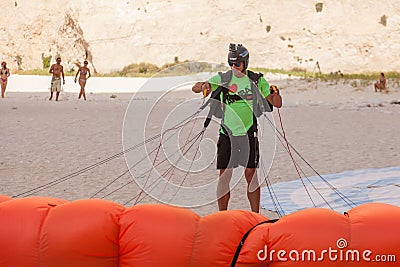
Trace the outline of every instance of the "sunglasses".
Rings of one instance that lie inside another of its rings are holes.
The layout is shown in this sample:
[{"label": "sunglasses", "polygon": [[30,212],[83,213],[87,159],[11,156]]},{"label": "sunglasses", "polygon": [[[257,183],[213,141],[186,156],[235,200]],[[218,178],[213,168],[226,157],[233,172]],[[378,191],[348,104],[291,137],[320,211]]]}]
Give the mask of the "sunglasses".
[{"label": "sunglasses", "polygon": [[84,62],[84,64],[88,64],[88,62]]},{"label": "sunglasses", "polygon": [[243,62],[235,62],[237,63],[232,62],[228,62],[229,66],[233,67],[231,66],[235,65],[236,67],[240,67],[242,63]]}]

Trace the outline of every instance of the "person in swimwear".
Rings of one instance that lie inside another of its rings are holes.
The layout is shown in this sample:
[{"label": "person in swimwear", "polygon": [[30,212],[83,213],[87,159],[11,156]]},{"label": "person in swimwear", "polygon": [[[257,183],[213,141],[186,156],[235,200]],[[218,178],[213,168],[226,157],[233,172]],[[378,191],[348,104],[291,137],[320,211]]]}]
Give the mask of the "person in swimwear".
[{"label": "person in swimwear", "polygon": [[64,75],[63,66],[59,63],[61,63],[61,58],[57,56],[56,63],[57,64],[53,64],[50,68],[49,73],[51,73],[53,74],[51,82],[50,96],[49,100],[52,100],[53,94],[53,92],[56,92],[56,101],[58,101],[59,95],[61,91],[62,87],[61,86],[61,75],[62,77],[64,86],[65,84],[65,79]]},{"label": "person in swimwear", "polygon": [[0,74],[1,92],[1,97],[3,98],[5,97],[5,93],[7,84],[8,77],[10,76],[10,71],[7,67],[6,64],[7,63],[3,61],[1,64]]},{"label": "person in swimwear", "polygon": [[79,99],[80,99],[82,95],[84,99],[86,102],[85,87],[87,79],[91,77],[90,69],[87,67],[88,63],[89,62],[85,60],[84,62],[84,66],[79,68],[75,76],[75,80],[74,78],[75,84],[77,81],[77,77],[80,72],[79,80],[79,84],[81,88],[80,91],[78,98]]},{"label": "person in swimwear", "polygon": [[386,79],[384,73],[381,73],[380,76],[379,81],[374,84],[375,93],[376,92],[379,90],[381,92],[386,89]]}]

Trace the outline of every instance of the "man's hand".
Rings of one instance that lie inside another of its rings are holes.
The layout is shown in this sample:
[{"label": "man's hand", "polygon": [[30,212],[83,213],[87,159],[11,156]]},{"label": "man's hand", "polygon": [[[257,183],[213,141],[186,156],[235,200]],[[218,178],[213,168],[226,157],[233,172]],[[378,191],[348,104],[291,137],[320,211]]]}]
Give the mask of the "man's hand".
[{"label": "man's hand", "polygon": [[203,82],[201,87],[203,94],[204,97],[206,97],[210,94],[212,89],[211,88],[210,84],[207,82]]},{"label": "man's hand", "polygon": [[271,85],[270,88],[270,94],[274,94],[279,95],[279,90],[277,86],[275,85]]},{"label": "man's hand", "polygon": [[196,93],[203,93],[204,98],[205,97],[208,96],[211,92],[212,91],[211,86],[208,82],[198,82],[192,87],[192,91]]},{"label": "man's hand", "polygon": [[279,93],[279,89],[275,85],[271,85],[270,88],[270,95],[269,95],[265,98],[267,99],[269,103],[271,103],[274,107],[281,108],[282,104],[282,99]]}]

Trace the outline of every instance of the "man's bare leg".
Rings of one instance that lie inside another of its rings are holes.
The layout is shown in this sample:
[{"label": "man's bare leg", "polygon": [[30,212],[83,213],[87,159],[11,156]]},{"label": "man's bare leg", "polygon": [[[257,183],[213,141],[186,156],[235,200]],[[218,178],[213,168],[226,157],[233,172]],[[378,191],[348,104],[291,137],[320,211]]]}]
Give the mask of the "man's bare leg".
[{"label": "man's bare leg", "polygon": [[51,91],[49,100],[51,101],[53,96],[53,92]]},{"label": "man's bare leg", "polygon": [[229,169],[221,169],[220,172],[218,184],[217,189],[218,206],[220,211],[227,210],[230,197],[230,189],[229,185],[232,175],[233,169],[231,168]]},{"label": "man's bare leg", "polygon": [[57,91],[56,94],[56,101],[58,101],[59,96],[60,92]]},{"label": "man's bare leg", "polygon": [[258,181],[257,176],[256,168],[246,168],[245,171],[245,176],[247,183],[247,196],[250,203],[251,211],[259,213],[260,205],[260,189]]}]

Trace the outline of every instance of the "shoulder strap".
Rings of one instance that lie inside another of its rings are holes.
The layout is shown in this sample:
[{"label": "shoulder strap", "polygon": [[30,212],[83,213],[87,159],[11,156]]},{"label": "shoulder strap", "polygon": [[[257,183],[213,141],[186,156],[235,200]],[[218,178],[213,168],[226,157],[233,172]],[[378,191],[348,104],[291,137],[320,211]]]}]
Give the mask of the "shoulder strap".
[{"label": "shoulder strap", "polygon": [[226,104],[228,91],[228,86],[232,78],[233,73],[232,70],[230,70],[228,71],[223,73],[221,72],[217,73],[220,75],[221,79],[221,83],[220,85],[223,96],[222,94],[222,102]]},{"label": "shoulder strap", "polygon": [[221,92],[223,95],[223,100],[227,101],[226,100],[226,95],[228,91],[227,87],[232,77],[232,70],[225,72],[219,72],[218,74],[221,78],[221,82],[218,88],[214,91],[212,91],[210,98],[202,107],[203,108],[208,105],[210,104],[210,109],[205,122],[204,123],[204,127],[207,128],[211,120],[211,117],[214,116],[223,120],[223,114],[224,112],[221,107]]},{"label": "shoulder strap", "polygon": [[249,69],[247,73],[249,78],[249,79],[253,81],[257,86],[258,84],[258,82],[261,77],[263,77],[263,74],[261,73],[256,73],[250,70]]},{"label": "shoulder strap", "polygon": [[232,70],[227,70],[229,71],[222,73],[224,72],[220,72],[218,73],[221,78],[221,82],[220,86],[227,87],[232,78],[233,72],[232,74]]},{"label": "shoulder strap", "polygon": [[258,126],[257,117],[259,117],[265,112],[271,112],[272,110],[272,106],[262,95],[258,87],[258,85],[260,78],[264,76],[263,75],[262,73],[256,73],[252,71],[248,70],[247,74],[248,76],[251,81],[251,88],[253,96],[253,120],[252,131],[256,133],[258,132]]},{"label": "shoulder strap", "polygon": [[[221,82],[220,87],[222,94],[222,102],[225,103],[227,102],[228,86],[232,78],[233,73],[232,70],[230,70],[228,71],[223,73],[221,72],[217,73],[219,74],[221,78]],[[217,99],[220,100],[220,99],[221,98]]]},{"label": "shoulder strap", "polygon": [[227,90],[228,85],[232,77],[232,71],[228,71],[224,73],[220,72],[218,74],[221,78],[221,82],[219,86],[216,90],[212,92],[211,97],[219,101],[220,101],[220,96],[221,92]]},{"label": "shoulder strap", "polygon": [[[219,87],[220,91],[222,95],[222,105],[220,105],[221,113],[221,125],[223,132],[231,136],[231,132],[229,128],[225,125],[224,120],[225,106],[223,105],[227,103],[228,93],[228,86],[232,78],[233,74],[232,70],[228,70],[228,71],[223,73],[221,72],[217,73],[220,75],[221,79],[221,83]],[[218,99],[220,102],[221,100],[220,95]]]}]

